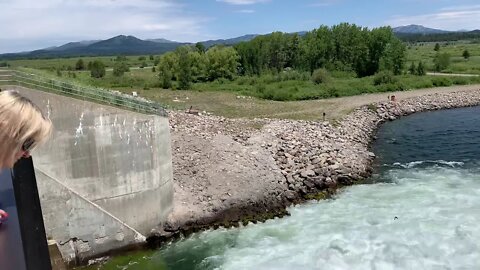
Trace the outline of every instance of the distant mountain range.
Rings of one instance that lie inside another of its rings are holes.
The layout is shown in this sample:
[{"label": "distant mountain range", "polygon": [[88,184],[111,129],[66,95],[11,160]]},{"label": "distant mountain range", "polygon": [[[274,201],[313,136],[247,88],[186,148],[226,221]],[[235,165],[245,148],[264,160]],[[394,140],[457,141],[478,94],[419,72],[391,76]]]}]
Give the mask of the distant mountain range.
[{"label": "distant mountain range", "polygon": [[471,31],[467,30],[449,31],[437,29],[429,28],[419,25],[415,25],[413,24],[411,25],[396,27],[392,29],[397,37],[404,41],[411,42],[431,42],[452,41],[463,40],[480,39],[480,30],[475,30]]},{"label": "distant mountain range", "polygon": [[[60,46],[41,49],[28,52],[0,54],[0,60],[44,58],[71,57],[90,56],[132,55],[160,54],[171,51],[180,46],[192,44],[173,41],[168,40],[163,38],[142,40],[132,36],[119,35],[119,36],[104,40],[97,40],[74,42],[70,42]],[[202,42],[206,48],[211,46],[223,44],[226,45],[233,45],[243,41],[249,41],[258,35],[244,35],[244,36],[228,39],[209,40]]]},{"label": "distant mountain range", "polygon": [[[119,35],[119,36],[104,40],[94,40],[75,42],[70,42],[60,46],[41,49],[28,52],[0,54],[0,60],[47,58],[67,57],[96,56],[131,55],[160,54],[173,50],[179,46],[192,44],[194,43],[185,43],[168,40],[163,38],[142,40],[132,36]],[[435,37],[440,39],[444,36],[476,37],[480,35],[480,30],[468,31],[448,31],[430,28],[419,25],[407,25],[393,28],[393,31],[396,35],[404,40],[419,40],[419,36]],[[249,41],[259,35],[253,34],[227,39],[222,39],[202,41],[201,43],[207,48],[218,44],[233,45],[245,41]],[[307,32],[296,32],[300,35],[304,35]]]},{"label": "distant mountain range", "polygon": [[411,25],[396,27],[392,29],[394,33],[409,34],[422,34],[426,35],[433,34],[440,34],[452,32],[450,31],[442,30],[425,27],[421,25],[417,25],[413,24]]}]

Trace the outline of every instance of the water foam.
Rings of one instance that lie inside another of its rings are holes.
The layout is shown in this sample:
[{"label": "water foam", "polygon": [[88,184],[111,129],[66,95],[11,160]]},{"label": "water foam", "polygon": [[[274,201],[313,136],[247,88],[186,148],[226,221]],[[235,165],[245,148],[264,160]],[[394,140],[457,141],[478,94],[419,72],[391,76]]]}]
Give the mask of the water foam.
[{"label": "water foam", "polygon": [[[215,262],[216,266],[208,269],[455,269],[473,269],[480,260],[480,246],[476,240],[480,238],[480,183],[478,176],[467,171],[450,167],[438,168],[431,167],[422,169],[392,169],[383,176],[391,179],[392,183],[383,183],[354,186],[347,189],[332,200],[311,203],[291,208],[291,217],[269,221],[263,224],[250,225],[244,228],[211,232],[205,235],[202,242],[207,241],[209,237],[215,238],[235,235],[235,242],[224,248],[223,254],[207,257],[204,262]],[[184,241],[199,241],[193,238]]]}]

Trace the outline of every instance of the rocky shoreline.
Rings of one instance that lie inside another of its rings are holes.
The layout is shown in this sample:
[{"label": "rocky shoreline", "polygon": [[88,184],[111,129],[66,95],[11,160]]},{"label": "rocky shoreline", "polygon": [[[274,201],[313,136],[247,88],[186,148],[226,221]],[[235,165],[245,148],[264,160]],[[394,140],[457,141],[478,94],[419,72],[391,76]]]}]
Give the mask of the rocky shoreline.
[{"label": "rocky shoreline", "polygon": [[480,89],[476,90],[429,94],[397,101],[378,102],[359,107],[339,121],[331,122],[302,121],[267,119],[228,119],[216,116],[198,115],[187,114],[183,112],[170,112],[170,118],[174,175],[174,209],[165,225],[153,231],[149,239],[149,245],[157,246],[166,240],[176,236],[211,227],[232,226],[242,223],[261,221],[266,219],[287,214],[286,207],[309,199],[322,198],[334,193],[338,187],[353,184],[369,177],[372,172],[372,162],[376,156],[368,149],[381,123],[417,112],[480,105]]}]

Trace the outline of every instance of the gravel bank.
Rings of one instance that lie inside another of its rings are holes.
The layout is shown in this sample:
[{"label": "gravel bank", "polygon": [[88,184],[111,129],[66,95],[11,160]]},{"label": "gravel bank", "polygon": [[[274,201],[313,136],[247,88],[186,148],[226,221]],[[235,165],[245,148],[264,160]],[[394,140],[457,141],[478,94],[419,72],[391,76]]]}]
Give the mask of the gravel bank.
[{"label": "gravel bank", "polygon": [[352,184],[370,176],[372,160],[376,157],[368,148],[378,126],[385,121],[390,121],[415,112],[480,105],[480,89],[466,91],[442,92],[407,98],[397,102],[389,101],[377,102],[359,107],[338,122],[323,122],[263,119],[230,119],[214,116],[187,114],[183,112],[170,112],[170,117],[174,174],[174,209],[166,224],[152,233],[153,242],[157,243],[173,236],[210,227],[234,225],[238,223],[265,219],[286,214],[285,208],[293,203],[298,203],[307,199],[324,197],[335,191],[337,187]]}]

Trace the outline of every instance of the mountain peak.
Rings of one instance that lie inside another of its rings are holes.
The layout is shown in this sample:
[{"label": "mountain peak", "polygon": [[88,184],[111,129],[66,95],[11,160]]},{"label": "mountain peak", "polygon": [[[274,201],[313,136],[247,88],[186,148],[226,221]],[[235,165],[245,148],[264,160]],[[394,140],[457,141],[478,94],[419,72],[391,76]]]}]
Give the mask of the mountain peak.
[{"label": "mountain peak", "polygon": [[106,40],[141,40],[135,37],[136,36],[126,35],[119,35],[114,37],[113,37],[109,39]]},{"label": "mountain peak", "polygon": [[406,34],[434,34],[447,33],[451,31],[448,31],[438,29],[430,28],[420,25],[412,24],[411,25],[401,26],[393,28],[393,32],[395,33]]}]

